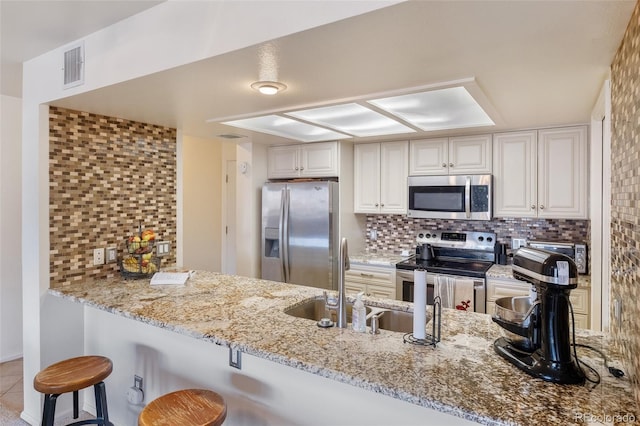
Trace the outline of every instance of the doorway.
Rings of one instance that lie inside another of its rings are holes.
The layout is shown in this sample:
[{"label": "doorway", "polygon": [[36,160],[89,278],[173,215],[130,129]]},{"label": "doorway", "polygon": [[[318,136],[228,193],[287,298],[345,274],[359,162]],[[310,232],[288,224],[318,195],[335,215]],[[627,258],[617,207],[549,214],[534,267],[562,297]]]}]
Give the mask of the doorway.
[{"label": "doorway", "polygon": [[226,274],[236,275],[236,184],[237,164],[236,160],[227,160],[225,169],[224,186],[224,215],[222,235],[223,235],[222,260],[222,272]]}]

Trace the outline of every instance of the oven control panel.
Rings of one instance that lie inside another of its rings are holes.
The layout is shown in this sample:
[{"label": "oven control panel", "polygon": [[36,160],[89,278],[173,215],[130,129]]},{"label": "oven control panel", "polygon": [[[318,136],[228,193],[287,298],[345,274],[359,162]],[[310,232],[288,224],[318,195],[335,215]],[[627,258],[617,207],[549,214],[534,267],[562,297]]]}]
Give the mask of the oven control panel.
[{"label": "oven control panel", "polygon": [[422,230],[417,233],[416,240],[417,244],[429,244],[440,247],[446,247],[466,249],[493,251],[496,241],[496,234],[488,232],[465,232],[430,230]]}]

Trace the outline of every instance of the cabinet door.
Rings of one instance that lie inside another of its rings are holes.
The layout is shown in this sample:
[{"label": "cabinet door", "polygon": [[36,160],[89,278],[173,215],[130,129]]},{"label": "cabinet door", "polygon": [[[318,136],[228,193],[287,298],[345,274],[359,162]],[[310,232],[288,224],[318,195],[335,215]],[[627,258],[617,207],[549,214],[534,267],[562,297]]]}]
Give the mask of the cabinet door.
[{"label": "cabinet door", "polygon": [[483,135],[463,137],[455,137],[449,138],[449,164],[449,174],[457,175],[462,174],[492,174],[492,136],[490,135]]},{"label": "cabinet door", "polygon": [[277,179],[281,178],[299,177],[298,155],[298,146],[277,146],[268,148],[268,177]]},{"label": "cabinet door", "polygon": [[325,143],[317,143],[300,146],[300,176],[305,177],[331,177],[338,176],[338,149],[337,142],[329,142]]},{"label": "cabinet door", "polygon": [[567,128],[539,130],[538,135],[538,217],[550,218],[588,219],[587,198],[587,131],[585,126]]},{"label": "cabinet door", "polygon": [[495,134],[493,138],[493,172],[494,194],[494,217],[537,217],[537,194],[536,190],[537,176],[537,133],[532,131]]},{"label": "cabinet door", "polygon": [[354,146],[354,213],[379,213],[380,209],[380,143],[374,143],[372,144],[358,144]]},{"label": "cabinet door", "polygon": [[444,175],[448,174],[448,138],[439,138],[437,139],[411,140],[410,144],[410,158],[409,175]]},{"label": "cabinet door", "polygon": [[382,286],[378,285],[367,285],[367,295],[370,296],[379,298],[390,299],[394,300],[396,297],[396,291],[395,287]]},{"label": "cabinet door", "polygon": [[380,149],[380,212],[388,214],[406,214],[407,209],[408,189],[407,185],[408,169],[408,142],[390,142],[381,144]]}]

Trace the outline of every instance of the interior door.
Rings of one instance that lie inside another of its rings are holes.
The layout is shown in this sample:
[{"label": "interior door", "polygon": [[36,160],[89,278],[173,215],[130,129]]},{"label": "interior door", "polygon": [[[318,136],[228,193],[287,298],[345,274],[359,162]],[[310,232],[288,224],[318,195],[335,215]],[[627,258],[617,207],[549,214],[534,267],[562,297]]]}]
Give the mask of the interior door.
[{"label": "interior door", "polygon": [[222,267],[222,272],[228,274],[236,274],[236,170],[237,164],[235,160],[229,160],[226,162],[225,193],[225,220],[223,232],[224,238],[223,258]]}]

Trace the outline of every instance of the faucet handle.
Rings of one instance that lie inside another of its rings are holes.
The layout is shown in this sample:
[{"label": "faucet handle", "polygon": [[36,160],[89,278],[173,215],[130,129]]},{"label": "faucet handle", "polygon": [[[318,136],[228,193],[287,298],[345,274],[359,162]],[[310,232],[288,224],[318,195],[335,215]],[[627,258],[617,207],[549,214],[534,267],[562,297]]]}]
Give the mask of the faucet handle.
[{"label": "faucet handle", "polygon": [[379,328],[379,316],[377,315],[373,315],[371,318],[371,328],[370,333],[373,334],[378,334],[380,333]]}]

